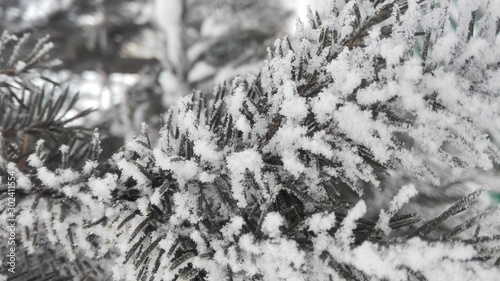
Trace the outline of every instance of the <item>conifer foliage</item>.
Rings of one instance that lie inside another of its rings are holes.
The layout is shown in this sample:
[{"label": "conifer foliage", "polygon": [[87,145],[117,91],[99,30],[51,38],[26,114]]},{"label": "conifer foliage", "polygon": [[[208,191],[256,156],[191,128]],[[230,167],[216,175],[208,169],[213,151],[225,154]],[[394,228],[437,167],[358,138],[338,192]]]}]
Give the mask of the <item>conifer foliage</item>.
[{"label": "conifer foliage", "polygon": [[[402,206],[418,194],[418,184],[404,185],[374,221],[366,218],[367,205],[363,200],[348,202],[341,200],[346,186],[361,196],[366,188],[385,188],[383,179],[395,171],[402,171],[422,181],[438,185],[441,180],[435,167],[447,167],[454,175],[473,168],[491,170],[500,161],[500,154],[490,135],[499,129],[500,6],[494,1],[487,1],[485,12],[478,14],[479,1],[459,1],[455,7],[448,1],[352,1],[341,5],[331,0],[325,17],[310,12],[308,23],[298,23],[296,37],[277,40],[265,65],[257,75],[235,79],[230,87],[225,84],[215,88],[213,100],[198,92],[182,98],[166,115],[157,146],[151,146],[145,124],[141,134],[112,157],[99,162],[98,155],[100,148],[98,131],[87,143],[85,164],[72,163],[67,145],[61,148],[47,147],[39,140],[34,153],[3,143],[0,163],[2,174],[1,221],[7,220],[6,176],[11,172],[17,179],[16,204],[18,223],[17,241],[25,259],[42,259],[39,269],[19,266],[17,276],[5,274],[13,280],[25,280],[29,274],[34,280],[108,280],[495,280],[500,274],[498,222],[498,209],[474,210],[484,192],[483,188],[466,195],[434,219],[421,222],[418,214],[401,212]],[[56,131],[68,130],[66,117],[51,119],[36,109],[42,97],[30,90],[22,102],[8,103],[15,117],[26,107],[34,116],[19,115],[20,120],[55,120]],[[440,240],[432,240],[430,234],[447,219],[460,213],[469,215],[458,226],[438,235]],[[46,106],[57,115],[66,97],[65,92]],[[449,26],[448,17],[454,8],[460,16],[455,26]],[[46,157],[59,152],[61,159],[56,166]],[[6,141],[10,122],[2,122],[0,128]],[[47,272],[43,263],[50,263],[51,272]],[[3,242],[10,234],[1,231]]]}]

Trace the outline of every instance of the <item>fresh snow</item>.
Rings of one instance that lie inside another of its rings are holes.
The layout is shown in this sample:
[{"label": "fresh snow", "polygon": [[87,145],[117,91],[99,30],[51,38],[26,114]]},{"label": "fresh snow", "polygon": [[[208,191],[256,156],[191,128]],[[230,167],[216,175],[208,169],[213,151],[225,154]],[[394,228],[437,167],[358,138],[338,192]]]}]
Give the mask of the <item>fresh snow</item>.
[{"label": "fresh snow", "polygon": [[[71,261],[83,258],[110,262],[109,272],[115,280],[137,280],[140,273],[156,280],[174,280],[196,276],[201,272],[206,280],[249,280],[257,276],[263,280],[387,280],[497,280],[500,273],[498,266],[498,203],[492,199],[500,193],[498,173],[500,154],[496,137],[500,128],[499,80],[500,42],[497,24],[500,17],[500,5],[494,1],[435,1],[433,5],[415,0],[409,0],[406,6],[399,0],[385,22],[372,27],[359,38],[354,36],[370,18],[380,16],[382,3],[375,7],[367,1],[352,1],[339,5],[330,0],[320,24],[311,10],[303,14],[295,36],[277,40],[258,76],[237,77],[224,98],[205,107],[201,92],[179,98],[168,114],[170,126],[163,128],[157,145],[148,145],[147,127],[109,160],[109,169],[103,172],[97,162],[88,160],[79,171],[76,167],[49,168],[45,162],[43,140],[37,143],[36,151],[26,159],[32,176],[24,175],[20,167],[1,158],[0,165],[15,174],[23,199],[16,202],[20,241],[30,254],[36,253],[41,243],[57,256],[65,256]],[[180,22],[182,15],[182,1],[156,1],[156,19],[168,49],[162,61],[167,68],[183,65]],[[453,209],[463,211],[447,219],[432,235],[409,238],[412,231],[437,217],[466,194],[489,188],[482,197],[472,198]],[[417,211],[424,220],[409,228],[391,229],[391,217]],[[211,66],[200,64],[189,73],[189,79],[200,79],[212,74]],[[160,79],[164,87],[174,91],[181,87],[175,76],[164,73]],[[224,33],[223,27],[209,21],[201,27],[203,35],[215,35]],[[474,36],[467,39],[471,11],[484,6],[476,16]],[[422,50],[426,32],[431,32],[430,45],[426,58]],[[197,46],[189,56],[199,56],[205,46]],[[8,219],[5,204],[0,210],[0,220]],[[382,38],[383,30],[390,25],[392,36]],[[208,124],[219,111],[218,127]],[[64,145],[60,150],[64,161],[70,149]],[[323,41],[326,33],[333,42]],[[16,66],[19,70],[25,67],[21,61]],[[47,192],[53,197],[36,196]],[[33,241],[35,232],[41,240]],[[448,17],[456,20],[449,26]]]}]

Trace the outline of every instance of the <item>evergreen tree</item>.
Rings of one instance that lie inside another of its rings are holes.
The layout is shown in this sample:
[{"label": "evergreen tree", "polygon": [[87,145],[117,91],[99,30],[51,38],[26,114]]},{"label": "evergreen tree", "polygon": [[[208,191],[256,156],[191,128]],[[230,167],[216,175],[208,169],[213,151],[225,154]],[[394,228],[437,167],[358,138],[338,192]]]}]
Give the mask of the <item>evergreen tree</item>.
[{"label": "evergreen tree", "polygon": [[[193,1],[189,0],[155,1],[134,0],[120,1],[37,1],[30,0],[6,2],[3,6],[4,13],[0,13],[0,26],[15,34],[29,31],[35,34],[48,34],[54,44],[54,51],[62,63],[51,70],[59,72],[54,79],[66,79],[77,85],[89,83],[82,72],[91,70],[97,78],[100,90],[85,94],[83,98],[106,99],[98,95],[110,95],[111,107],[103,107],[108,113],[98,112],[99,116],[86,121],[107,120],[105,125],[99,124],[102,135],[110,137],[103,142],[106,151],[115,150],[112,146],[131,138],[140,131],[140,123],[147,122],[154,131],[159,130],[159,116],[180,96],[188,94],[195,89],[211,92],[214,85],[212,80],[221,81],[252,70],[257,71],[266,55],[265,49],[283,30],[283,23],[289,14],[276,3],[265,1]],[[110,76],[114,73],[123,74],[131,73],[138,76],[137,83],[125,90]],[[156,41],[158,47],[156,51],[151,50]],[[161,59],[161,66],[156,58]],[[96,102],[94,106],[102,107]]]},{"label": "evergreen tree", "polygon": [[[198,92],[182,98],[168,111],[157,145],[152,145],[145,124],[140,135],[103,163],[97,160],[101,149],[97,131],[88,142],[87,157],[81,166],[69,152],[71,148],[44,147],[48,140],[38,141],[34,153],[24,148],[24,141],[17,140],[17,146],[2,143],[0,219],[5,222],[12,214],[17,217],[16,234],[17,255],[52,263],[49,267],[42,263],[31,268],[18,264],[13,276],[3,262],[6,277],[23,281],[30,274],[34,279],[165,280],[494,280],[500,275],[499,262],[498,206],[484,210],[477,202],[484,202],[484,188],[479,188],[450,205],[448,209],[431,220],[421,222],[418,214],[401,212],[402,206],[412,200],[424,186],[440,184],[443,180],[439,170],[446,168],[456,176],[473,168],[490,170],[499,163],[500,155],[489,133],[499,130],[499,120],[500,9],[495,1],[488,1],[486,12],[480,16],[475,13],[481,2],[459,2],[456,7],[461,17],[455,28],[448,25],[450,6],[449,1],[350,1],[342,6],[331,0],[325,17],[309,12],[309,23],[298,23],[296,40],[281,39],[276,41],[265,64],[257,75],[235,78],[230,87],[225,84],[216,87],[212,99]],[[64,93],[45,105],[23,72],[31,60],[10,56],[2,78],[13,78],[22,87],[2,92],[11,102],[0,102],[1,112],[12,112],[17,127],[34,118],[52,121],[66,99]],[[357,199],[346,203],[348,189],[358,196],[375,187],[384,188],[385,180],[397,171],[412,176],[424,184],[408,184],[401,187],[388,205],[376,210],[375,219],[367,219],[367,202]],[[457,225],[438,234],[438,241],[431,236],[444,221],[458,214],[467,214]],[[61,114],[51,131],[65,131],[69,120]],[[11,121],[0,121],[3,139],[7,140]],[[8,210],[9,198],[16,198],[15,213]],[[2,231],[2,245],[7,245],[10,233]],[[61,154],[61,162],[46,157],[51,154]],[[15,195],[9,185],[13,177],[16,183]]]},{"label": "evergreen tree", "polygon": [[[230,1],[224,0],[207,1],[193,0],[175,0],[169,1],[155,0],[154,5],[154,21],[157,28],[156,32],[160,44],[158,54],[162,67],[156,80],[150,80],[149,88],[157,88],[160,84],[163,94],[163,103],[167,108],[175,104],[178,98],[198,90],[211,94],[214,86],[225,81],[230,81],[236,76],[258,71],[266,56],[266,48],[279,36],[285,32],[286,23],[291,12],[280,6],[281,1],[245,0]],[[140,123],[145,120],[137,117],[134,121],[136,128],[140,127]],[[141,87],[149,85],[141,82]],[[147,124],[152,125],[152,119]],[[140,94],[148,91],[139,91]],[[155,120],[159,119],[153,114]]]}]

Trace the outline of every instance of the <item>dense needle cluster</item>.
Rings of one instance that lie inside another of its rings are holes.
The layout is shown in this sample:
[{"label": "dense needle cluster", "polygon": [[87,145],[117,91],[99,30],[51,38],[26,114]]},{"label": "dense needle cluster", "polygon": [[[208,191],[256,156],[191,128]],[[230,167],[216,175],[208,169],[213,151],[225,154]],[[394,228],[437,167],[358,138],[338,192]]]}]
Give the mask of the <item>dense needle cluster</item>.
[{"label": "dense needle cluster", "polygon": [[[40,86],[32,81],[42,77],[29,69],[45,55],[44,41],[33,52],[34,61],[15,55],[25,39],[4,34],[0,46],[9,40],[17,40],[7,65],[0,64],[0,129],[2,133],[0,168],[2,188],[9,171],[17,177],[18,240],[25,260],[36,260],[39,266],[25,267],[12,280],[23,280],[27,276],[86,280],[275,280],[494,280],[500,276],[499,261],[498,206],[485,206],[485,190],[494,186],[477,187],[430,220],[422,221],[417,213],[405,213],[401,209],[426,186],[439,186],[473,169],[492,171],[500,161],[500,153],[492,137],[499,129],[500,5],[489,0],[479,16],[480,1],[458,1],[455,7],[448,1],[390,1],[348,1],[344,6],[330,0],[325,17],[309,12],[309,23],[298,22],[296,36],[277,40],[260,72],[216,87],[212,99],[200,92],[180,98],[165,116],[157,145],[151,145],[145,124],[142,133],[109,159],[99,159],[100,147],[99,134],[68,126],[70,121],[88,114],[87,110],[71,117],[67,116],[75,102],[51,80]],[[398,188],[387,205],[380,206],[375,214],[367,214],[369,201],[356,198],[374,189],[389,190],[388,178],[401,172],[414,180]],[[445,220],[460,213],[466,213],[457,225],[433,234]],[[459,12],[459,20],[449,25],[450,11]],[[75,136],[77,131],[82,137],[65,140],[57,134]],[[1,206],[0,221],[7,215]]]}]

